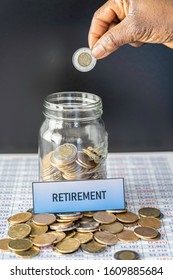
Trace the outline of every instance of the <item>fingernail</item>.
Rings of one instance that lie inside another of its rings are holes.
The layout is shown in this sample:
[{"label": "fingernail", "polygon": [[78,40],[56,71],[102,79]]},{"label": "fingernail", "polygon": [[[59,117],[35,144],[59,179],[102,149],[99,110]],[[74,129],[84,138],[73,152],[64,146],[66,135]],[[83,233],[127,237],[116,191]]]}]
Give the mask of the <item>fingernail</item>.
[{"label": "fingernail", "polygon": [[104,48],[101,44],[99,44],[95,46],[92,51],[92,55],[96,58],[100,58],[105,55],[106,52]]}]

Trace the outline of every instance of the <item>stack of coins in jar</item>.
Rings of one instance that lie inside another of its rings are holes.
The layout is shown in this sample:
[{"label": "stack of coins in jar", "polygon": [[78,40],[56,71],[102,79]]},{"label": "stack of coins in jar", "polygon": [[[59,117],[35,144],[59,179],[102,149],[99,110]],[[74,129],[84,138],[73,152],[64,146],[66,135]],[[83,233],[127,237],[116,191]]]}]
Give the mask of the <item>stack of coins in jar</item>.
[{"label": "stack of coins in jar", "polygon": [[107,140],[107,133],[105,129],[104,123],[101,117],[102,113],[102,103],[101,98],[94,94],[79,92],[63,92],[49,95],[44,103],[44,111],[45,119],[40,130],[39,142],[40,174],[40,180],[45,181],[74,180],[81,180],[105,178],[106,174]]}]

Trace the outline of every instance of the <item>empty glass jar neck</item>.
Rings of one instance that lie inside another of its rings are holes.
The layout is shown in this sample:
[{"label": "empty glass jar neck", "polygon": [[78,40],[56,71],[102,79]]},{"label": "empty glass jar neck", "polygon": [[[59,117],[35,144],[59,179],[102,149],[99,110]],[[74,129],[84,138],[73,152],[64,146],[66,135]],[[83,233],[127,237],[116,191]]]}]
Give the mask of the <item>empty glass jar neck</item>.
[{"label": "empty glass jar neck", "polygon": [[94,94],[83,92],[57,92],[59,93],[54,93],[47,96],[43,104],[44,110],[43,112],[46,118],[52,119],[63,120],[77,120],[75,119],[86,121],[96,119],[102,116],[102,101],[100,97]]}]

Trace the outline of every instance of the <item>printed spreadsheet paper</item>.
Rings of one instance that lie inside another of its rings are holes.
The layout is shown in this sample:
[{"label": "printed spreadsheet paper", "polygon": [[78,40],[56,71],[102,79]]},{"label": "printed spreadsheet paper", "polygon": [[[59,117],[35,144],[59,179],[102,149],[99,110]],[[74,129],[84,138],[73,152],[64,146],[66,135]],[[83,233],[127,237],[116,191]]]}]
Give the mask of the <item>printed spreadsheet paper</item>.
[{"label": "printed spreadsheet paper", "polygon": [[[54,252],[51,247],[42,248],[40,254],[33,259],[72,260],[113,260],[116,252],[120,250],[129,249],[138,252],[141,260],[173,260],[173,152],[157,152],[155,153],[109,153],[107,161],[107,178],[116,178],[123,177],[125,185],[125,198],[128,210],[137,213],[140,208],[148,206],[159,208],[163,215],[161,222],[163,224],[159,230],[161,237],[159,240],[153,241],[140,240],[132,243],[123,243],[119,241],[115,246],[107,246],[106,252],[96,254],[86,254],[79,249],[76,253],[64,255]],[[38,180],[38,156],[35,154],[0,154],[0,239],[6,238],[9,226],[7,219],[14,214],[25,211],[32,207],[32,182]],[[11,252],[0,252],[0,260],[20,260]]]}]

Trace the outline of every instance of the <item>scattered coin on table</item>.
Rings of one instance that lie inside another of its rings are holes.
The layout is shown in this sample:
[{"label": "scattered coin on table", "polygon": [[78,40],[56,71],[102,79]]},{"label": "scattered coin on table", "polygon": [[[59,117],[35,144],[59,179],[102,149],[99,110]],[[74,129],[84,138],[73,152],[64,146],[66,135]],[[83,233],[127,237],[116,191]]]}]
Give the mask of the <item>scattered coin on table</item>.
[{"label": "scattered coin on table", "polygon": [[[4,238],[0,240],[0,251],[3,252],[10,251],[15,254],[16,257],[25,258],[31,258],[36,256],[43,250],[42,247],[50,246],[54,253],[67,254],[76,253],[79,249],[84,253],[96,255],[97,254],[103,254],[109,246],[115,246],[116,250],[116,244],[120,242],[125,243],[132,243],[141,240],[144,242],[158,240],[161,236],[159,229],[161,226],[161,221],[159,220],[162,214],[158,208],[146,207],[139,209],[138,214],[127,210],[122,212],[97,211],[79,212],[73,212],[50,214],[32,214],[32,212],[24,212],[15,214],[8,218],[8,221],[10,225],[7,233],[9,238]],[[138,253],[130,250],[123,250],[121,251],[117,251],[112,257],[116,259],[139,259]]]},{"label": "scattered coin on table", "polygon": [[114,254],[114,258],[118,260],[136,260],[140,259],[139,254],[137,252],[130,250],[123,250],[119,251]]}]

